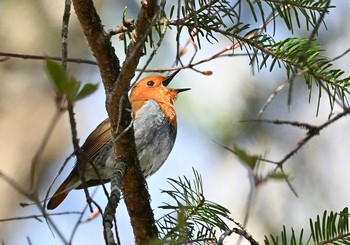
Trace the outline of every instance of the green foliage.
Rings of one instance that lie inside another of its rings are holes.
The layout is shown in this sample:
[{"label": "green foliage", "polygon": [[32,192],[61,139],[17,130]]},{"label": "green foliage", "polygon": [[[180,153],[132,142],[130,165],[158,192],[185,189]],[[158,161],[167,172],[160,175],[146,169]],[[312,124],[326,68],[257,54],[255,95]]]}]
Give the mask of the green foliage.
[{"label": "green foliage", "polygon": [[[257,15],[259,14],[262,22],[266,22],[266,7],[273,13],[278,15],[282,20],[287,28],[289,30],[293,33],[295,28],[294,27],[295,23],[299,29],[303,26],[301,23],[301,15],[305,21],[305,27],[308,31],[310,27],[314,28],[318,21],[318,14],[324,11],[328,13],[330,8],[334,8],[334,6],[327,6],[329,0],[285,0],[277,1],[261,0],[257,1],[247,0],[246,1],[249,6],[255,21],[259,21]],[[275,17],[273,20],[276,21]]]},{"label": "green foliage", "polygon": [[256,155],[251,155],[247,153],[244,149],[240,148],[236,145],[235,144],[234,149],[232,152],[237,155],[237,156],[241,161],[243,163],[249,167],[252,171],[254,169],[258,161],[258,156]]},{"label": "green foliage", "polygon": [[341,212],[337,213],[331,212],[328,215],[327,211],[324,212],[322,218],[319,216],[317,216],[316,221],[310,220],[310,230],[311,234],[305,240],[304,235],[304,229],[298,234],[291,228],[291,234],[289,235],[284,225],[280,236],[276,236],[270,235],[269,237],[265,236],[265,240],[264,241],[265,245],[285,245],[320,244],[350,244],[349,219],[349,215],[348,208],[344,208]]},{"label": "green foliage", "polygon": [[75,102],[84,98],[88,96],[97,90],[98,86],[97,84],[89,84],[91,83],[85,84],[82,88],[81,82],[77,81],[74,77],[68,75],[61,65],[56,62],[50,60],[46,60],[44,65],[45,65],[46,72],[52,83],[56,92],[59,97],[66,97],[69,102]]},{"label": "green foliage", "polygon": [[261,157],[257,155],[248,153],[246,150],[236,145],[235,145],[231,148],[226,146],[220,145],[223,149],[227,150],[232,153],[236,155],[242,164],[247,167],[249,172],[251,176],[254,176],[255,185],[266,182],[268,180],[284,180],[288,182],[289,176],[282,171],[281,170],[280,172],[278,168],[276,168],[272,171],[268,172],[267,174],[263,175],[259,172],[259,166],[261,161]]},{"label": "green foliage", "polygon": [[[184,2],[177,8],[177,2],[164,1],[161,7],[161,19],[163,24],[180,26],[181,29],[187,27],[191,31],[195,29],[201,36],[206,38],[208,42],[218,41],[214,34],[219,34],[232,40],[232,33],[242,36],[242,32],[253,25],[248,21],[251,19],[266,26],[271,20],[275,22],[278,18],[282,19],[289,31],[294,32],[294,22],[298,28],[302,28],[301,21],[301,15],[304,19],[306,29],[314,28],[317,24],[319,15],[324,12],[328,13],[330,9],[335,7],[328,5],[328,0],[279,0],[281,1],[261,0],[257,1],[249,0],[233,3],[232,1],[222,0],[189,0]],[[172,3],[167,15],[166,4],[166,3]],[[249,15],[242,17],[240,13],[250,11]],[[199,44],[200,44],[200,37],[196,37]],[[170,19],[175,18],[175,20]]]},{"label": "green foliage", "polygon": [[[174,2],[166,1],[172,4],[170,8],[169,14],[166,14],[165,5],[163,7],[162,22],[169,26],[174,26],[178,27],[181,33],[185,28],[191,36],[195,37],[198,45],[200,48],[202,38],[211,43],[219,41],[218,36],[223,35],[232,41],[230,33],[233,30],[237,30],[242,31],[249,26],[242,25],[238,19],[238,14],[233,6],[232,7],[230,1],[206,0],[190,0],[188,1],[184,1],[182,5],[178,7]],[[177,19],[172,20],[173,17]]]},{"label": "green foliage", "polygon": [[[333,90],[338,92],[341,97],[348,93],[348,89],[350,77],[342,77],[344,71],[337,69],[330,69],[333,65],[331,62],[332,60],[322,55],[323,50],[320,45],[311,41],[307,38],[288,38],[279,42],[275,42],[270,36],[261,36],[259,41],[253,42],[250,40],[246,40],[252,48],[259,49],[263,57],[260,65],[257,54],[255,59],[259,69],[267,66],[268,60],[271,60],[269,68],[271,72],[276,64],[280,67],[282,66],[286,68],[288,80],[296,76],[303,76],[311,92],[311,87],[315,84],[329,91]],[[334,96],[333,94],[329,93],[329,96]]]},{"label": "green foliage", "polygon": [[[190,0],[177,2],[167,1],[161,1],[159,19],[155,26],[156,32],[163,39],[166,28],[176,27],[178,31],[178,37],[185,29],[200,48],[203,38],[209,43],[219,42],[220,37],[227,38],[232,44],[233,50],[239,47],[244,50],[250,59],[252,64],[256,64],[258,70],[268,68],[271,72],[276,66],[285,68],[288,80],[292,82],[295,77],[302,76],[308,86],[311,95],[312,88],[316,86],[319,92],[319,99],[322,92],[326,90],[332,109],[336,100],[339,99],[346,105],[350,77],[343,77],[345,71],[333,67],[332,59],[324,56],[322,47],[315,38],[319,27],[324,21],[323,17],[333,8],[329,0],[257,0],[234,1],[222,0]],[[289,37],[279,41],[275,41],[276,23],[280,19],[285,27],[293,34],[296,28],[302,28],[313,31],[309,38],[301,37]],[[148,40],[151,48],[154,41],[153,32],[150,32]],[[267,27],[273,23],[273,34],[269,33]],[[259,28],[254,27],[256,22],[261,23]]]},{"label": "green foliage", "polygon": [[265,179],[281,180],[288,180],[289,176],[283,172],[275,171],[271,171],[273,172],[269,172],[266,176]]},{"label": "green foliage", "polygon": [[228,210],[222,206],[213,202],[206,200],[203,194],[203,189],[201,175],[194,169],[194,179],[192,182],[185,177],[177,179],[168,179],[169,184],[172,186],[173,190],[163,190],[162,192],[167,194],[174,200],[175,204],[165,203],[163,206],[159,207],[170,212],[157,221],[158,228],[161,236],[160,244],[182,244],[186,243],[195,244],[206,244],[209,242],[216,243],[216,230],[219,229],[221,231],[227,230],[229,226],[224,222],[231,220]]}]

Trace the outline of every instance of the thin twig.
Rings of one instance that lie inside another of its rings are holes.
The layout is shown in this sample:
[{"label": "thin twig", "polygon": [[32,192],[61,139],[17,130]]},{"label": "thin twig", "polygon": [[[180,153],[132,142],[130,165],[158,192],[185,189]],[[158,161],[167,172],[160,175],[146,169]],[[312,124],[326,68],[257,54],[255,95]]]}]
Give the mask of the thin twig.
[{"label": "thin twig", "polygon": [[[174,64],[177,65],[178,65],[179,62],[181,66],[183,66],[182,59],[181,61],[180,48],[180,36],[182,29],[181,27],[180,29],[180,23],[178,22],[175,24],[176,28],[176,55]],[[180,19],[181,9],[181,0],[178,0],[177,3],[177,19]]]},{"label": "thin twig", "polygon": [[288,125],[292,126],[297,127],[308,130],[308,131],[317,130],[317,126],[312,125],[308,123],[305,123],[297,121],[276,120],[259,119],[255,119],[251,120],[242,120],[239,122],[252,122],[265,123],[269,123],[279,125]]},{"label": "thin twig", "polygon": [[328,120],[324,123],[320,125],[313,125],[306,123],[302,123],[294,121],[272,120],[245,120],[245,122],[252,122],[256,121],[257,122],[270,123],[283,125],[284,124],[293,126],[305,129],[307,130],[306,136],[299,141],[294,149],[284,156],[281,160],[277,161],[273,161],[264,159],[263,158],[259,158],[259,160],[271,163],[278,165],[280,169],[284,163],[288,160],[295,154],[309,141],[314,137],[320,134],[321,131],[338,120],[347,115],[350,114],[350,109],[347,109]]},{"label": "thin twig", "polygon": [[124,33],[131,33],[135,28],[135,23],[134,19],[130,19],[126,20],[123,19],[123,20],[122,24],[115,29],[108,30],[109,35],[112,36]]},{"label": "thin twig", "polygon": [[[197,15],[211,7],[218,2],[220,2],[220,0],[213,0],[202,6],[197,10],[196,11],[192,11],[191,13],[187,15],[182,18],[180,18],[180,14],[177,14],[177,19],[175,20],[166,20],[166,24],[169,25],[180,25],[180,26],[185,23],[185,22],[193,17],[197,16]],[[181,8],[181,1],[178,1],[178,8]]]},{"label": "thin twig", "polygon": [[62,55],[62,59],[61,63],[64,70],[67,70],[67,66],[68,50],[68,29],[70,16],[71,8],[71,0],[65,0],[65,5],[62,23],[61,34],[61,41]]},{"label": "thin twig", "polygon": [[[136,68],[136,71],[143,72],[149,72],[153,73],[156,72],[161,73],[175,71],[181,69],[186,69],[191,68],[200,64],[211,61],[215,58],[229,57],[238,56],[236,57],[243,56],[247,56],[250,54],[223,54],[219,55],[215,54],[216,55],[209,56],[212,58],[207,58],[190,65],[186,65],[182,66],[165,68],[156,68],[150,69],[140,68]],[[62,61],[62,57],[52,56],[33,55],[27,54],[10,53],[4,52],[0,52],[0,56],[15,58],[25,59],[36,60],[49,60]],[[67,62],[82,64],[97,65],[96,61],[86,59],[74,58],[67,58]],[[222,51],[219,52],[222,53]]]},{"label": "thin twig", "polygon": [[57,109],[46,131],[43,139],[35,154],[32,159],[31,163],[30,182],[30,188],[28,192],[33,193],[37,192],[36,175],[36,171],[38,171],[38,167],[42,161],[43,155],[48,144],[50,138],[59,120],[63,113],[63,111],[59,109]]},{"label": "thin twig", "polygon": [[337,56],[336,56],[329,60],[330,62],[335,61],[343,57],[348,53],[350,52],[350,48],[348,48],[348,49],[344,51],[344,52]]},{"label": "thin twig", "polygon": [[309,130],[308,131],[306,137],[305,137],[297,143],[297,146],[284,157],[284,158],[277,162],[275,163],[279,166],[282,166],[287,160],[295,154],[310,140],[315,136],[320,134],[321,131],[331,124],[335,122],[341,118],[349,114],[350,112],[349,110],[343,111],[345,112],[340,113],[331,119],[324,123],[318,126],[313,127]]},{"label": "thin twig", "polygon": [[[115,215],[116,209],[120,200],[121,194],[120,185],[121,187],[121,182],[127,166],[125,163],[119,162],[118,165],[118,169],[116,169],[114,174],[111,180],[111,193],[110,198],[106,206],[103,216],[104,233],[105,241],[109,244],[115,244],[114,238],[112,230],[113,224],[114,221],[115,223]],[[116,236],[118,234],[117,230],[116,232]],[[118,244],[120,244],[120,241],[118,241]]]},{"label": "thin twig", "polygon": [[[45,216],[42,214],[36,214],[38,215],[34,215],[24,216],[14,217],[2,219],[0,219],[0,222],[15,221],[20,220],[35,219],[39,221],[40,222],[42,222],[43,221],[38,218],[43,217]],[[77,214],[81,214],[81,212],[76,211],[72,211],[70,212],[64,212],[54,213],[50,213],[49,216],[55,216],[66,215]]]},{"label": "thin twig", "polygon": [[[61,105],[62,100],[56,99],[56,112],[49,126],[41,143],[32,160],[31,168],[30,183],[30,192],[34,194],[37,190],[35,181],[36,177],[35,174],[35,170],[37,170],[43,156],[43,154],[50,138],[54,130],[54,129],[65,110]],[[62,65],[65,70],[67,69],[67,64],[68,46],[67,42],[68,32],[68,28],[70,12],[70,7],[71,3],[70,0],[65,0],[65,6],[62,24]],[[45,200],[44,205],[45,207]]]},{"label": "thin twig", "polygon": [[[306,52],[307,52],[312,44],[312,43],[314,40],[314,38],[318,32],[319,27],[320,29],[321,24],[324,20],[325,14],[327,13],[327,9],[328,9],[331,2],[331,0],[328,0],[324,8],[324,11],[322,11],[317,21],[317,22],[310,35],[308,38],[308,40],[304,47],[299,59],[301,60],[299,61],[307,61],[307,57],[305,57]],[[290,79],[289,80],[289,84],[290,84],[288,92],[288,108],[289,108],[292,102],[292,90],[294,82],[294,80],[299,72],[298,72],[296,67],[293,69],[294,71]],[[304,62],[301,66],[302,67],[304,66]]]},{"label": "thin twig", "polygon": [[57,226],[52,220],[50,217],[50,215],[46,213],[45,207],[41,205],[39,200],[37,196],[32,194],[33,193],[27,193],[18,183],[2,172],[0,170],[0,178],[4,179],[8,184],[18,192],[34,202],[39,210],[40,210],[42,214],[45,219],[49,224],[50,231],[52,226],[53,229],[60,238],[64,244],[68,244],[65,238],[62,233]]},{"label": "thin twig", "polygon": [[278,94],[279,92],[283,90],[283,88],[289,83],[286,81],[277,86],[277,88],[273,91],[257,114],[257,118],[260,118],[265,111],[268,107]]},{"label": "thin twig", "polygon": [[50,184],[46,192],[44,199],[44,206],[46,206],[46,202],[49,198],[50,192],[54,184],[63,171],[65,167],[69,161],[74,155],[74,153],[71,154],[66,158],[64,162],[60,168],[58,172]]},{"label": "thin twig", "polygon": [[[78,229],[79,225],[83,223],[82,220],[83,217],[86,211],[89,206],[89,204],[86,204],[83,209],[80,213],[80,216],[79,216],[77,221],[71,233],[70,239],[69,240],[69,244],[72,244],[73,239],[75,234]],[[95,188],[95,189],[92,194],[91,196],[93,197],[96,193],[98,189],[99,188]]]},{"label": "thin twig", "polygon": [[326,14],[331,2],[331,0],[328,0],[325,6],[324,5],[324,9],[321,13],[318,19],[316,24],[312,30],[311,34],[309,35],[307,44],[304,46],[304,50],[303,50],[302,54],[306,54],[306,52],[310,47],[313,41],[314,41],[314,37],[316,36],[321,25],[324,20]]},{"label": "thin twig", "polygon": [[[24,59],[35,60],[49,60],[62,61],[62,57],[54,56],[46,56],[38,55],[24,54],[16,53],[4,52],[0,52],[0,56],[7,57]],[[97,65],[97,63],[95,61],[86,59],[74,58],[67,58],[67,62],[77,63],[78,64],[82,64]]]},{"label": "thin twig", "polygon": [[89,193],[85,175],[85,165],[84,163],[86,158],[82,152],[80,147],[78,138],[77,133],[77,127],[74,114],[75,115],[72,102],[68,102],[68,110],[69,118],[71,129],[72,137],[72,141],[75,153],[77,158],[77,162],[76,164],[79,171],[80,180],[81,180],[85,195],[90,208],[90,212],[93,212],[93,209],[91,205],[91,197]]},{"label": "thin twig", "polygon": [[25,189],[21,187],[18,183],[1,171],[0,172],[0,178],[4,179],[7,183],[19,193],[23,195],[28,197],[31,200],[35,199],[33,197],[33,196],[28,194]]},{"label": "thin twig", "polygon": [[[253,172],[254,171],[249,170],[248,173],[248,174],[250,185],[249,193],[247,198],[245,207],[246,207],[245,215],[243,223],[243,227],[247,227],[248,222],[250,215],[251,210],[253,205],[253,200],[256,195],[258,185],[257,184],[255,180],[255,176]],[[243,236],[240,236],[237,242],[237,245],[239,245],[241,242],[243,238]]]},{"label": "thin twig", "polygon": [[26,238],[29,245],[33,245],[32,244],[30,237],[27,236]]},{"label": "thin twig", "polygon": [[225,243],[223,243],[227,236],[229,236],[233,233],[235,233],[243,237],[252,245],[259,245],[259,244],[247,231],[243,229],[234,228],[230,230],[227,230],[220,236],[217,244],[219,245],[223,245]]},{"label": "thin twig", "polygon": [[[153,59],[162,43],[164,39],[166,31],[167,31],[167,27],[168,26],[164,25],[162,31],[160,35],[160,37],[157,43],[154,47],[153,50],[147,59],[146,63],[145,64],[141,69],[136,69],[140,72],[136,78],[135,81],[138,81],[141,76],[148,66]],[[161,7],[164,3],[165,5],[165,0],[162,0],[161,4],[160,2]],[[133,84],[129,87],[131,87],[135,84]],[[157,14],[159,15],[159,11]]]}]

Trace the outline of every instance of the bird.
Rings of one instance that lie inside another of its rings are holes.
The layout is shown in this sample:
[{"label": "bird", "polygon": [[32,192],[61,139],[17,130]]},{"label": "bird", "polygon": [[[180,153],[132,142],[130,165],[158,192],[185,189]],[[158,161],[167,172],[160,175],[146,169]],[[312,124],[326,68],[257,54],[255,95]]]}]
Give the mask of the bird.
[{"label": "bird", "polygon": [[[179,93],[189,90],[189,88],[177,89],[168,88],[168,85],[180,70],[178,70],[167,76],[154,75],[146,77],[137,82],[132,88],[129,97],[131,108],[136,148],[141,170],[143,174],[146,178],[154,174],[161,167],[168,157],[173,148],[177,133],[177,127],[176,112],[174,107],[174,103]],[[99,185],[110,181],[116,168],[113,146],[113,139],[110,120],[107,118],[99,124],[96,128],[86,139],[81,148],[82,152],[90,161],[84,161],[84,174],[87,187]],[[68,176],[57,189],[47,204],[47,209],[52,210],[59,206],[67,196],[70,191],[74,189],[83,189],[77,165],[76,163],[74,167]],[[91,162],[95,165],[96,169],[92,166]],[[97,168],[98,174],[96,172]]]}]

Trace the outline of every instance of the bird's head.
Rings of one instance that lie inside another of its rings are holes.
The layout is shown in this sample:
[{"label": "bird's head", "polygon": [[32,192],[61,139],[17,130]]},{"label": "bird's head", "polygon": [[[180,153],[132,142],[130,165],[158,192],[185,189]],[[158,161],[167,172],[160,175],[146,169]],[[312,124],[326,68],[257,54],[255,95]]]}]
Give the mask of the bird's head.
[{"label": "bird's head", "polygon": [[180,70],[178,70],[169,76],[165,77],[166,76],[151,76],[144,78],[136,83],[132,89],[130,95],[130,102],[133,104],[147,101],[148,99],[152,99],[160,104],[160,105],[165,104],[169,106],[173,106],[174,101],[179,93],[189,90],[189,88],[179,89],[174,89],[167,87],[172,80],[175,76]]},{"label": "bird's head", "polygon": [[132,107],[133,115],[137,118],[139,110],[143,107],[147,101],[151,99],[155,101],[159,104],[161,110],[163,111],[164,115],[167,119],[174,127],[176,130],[176,113],[174,107],[174,101],[179,93],[189,90],[189,88],[179,89],[174,89],[167,87],[172,80],[179,71],[179,70],[168,76],[151,76],[144,78],[136,83],[132,89],[129,97]]}]

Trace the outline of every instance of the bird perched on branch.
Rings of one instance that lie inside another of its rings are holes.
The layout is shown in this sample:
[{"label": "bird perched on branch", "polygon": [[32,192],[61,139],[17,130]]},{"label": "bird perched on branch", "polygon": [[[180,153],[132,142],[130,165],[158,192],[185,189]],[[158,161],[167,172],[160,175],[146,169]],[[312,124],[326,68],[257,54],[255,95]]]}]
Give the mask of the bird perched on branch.
[{"label": "bird perched on branch", "polygon": [[[129,97],[132,107],[132,113],[135,141],[141,170],[146,178],[155,173],[162,165],[166,160],[172,149],[176,138],[177,128],[176,113],[174,107],[174,101],[179,93],[189,90],[188,88],[182,89],[172,89],[167,87],[178,72],[178,70],[168,77],[160,76],[150,76],[138,81],[132,89]],[[108,118],[101,122],[97,127],[87,138],[81,148],[82,152],[90,161],[83,162],[85,168],[84,173],[86,183],[88,187],[102,184],[110,181],[116,168],[113,146],[113,140],[110,122]],[[83,188],[79,173],[79,169],[76,165],[69,175],[60,186],[47,204],[47,209],[55,209],[66,197],[71,190]],[[94,168],[90,162],[96,167]],[[98,175],[95,171],[98,170]]]}]

